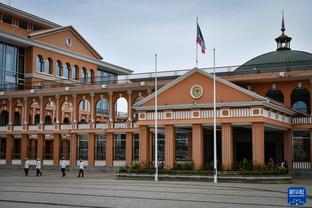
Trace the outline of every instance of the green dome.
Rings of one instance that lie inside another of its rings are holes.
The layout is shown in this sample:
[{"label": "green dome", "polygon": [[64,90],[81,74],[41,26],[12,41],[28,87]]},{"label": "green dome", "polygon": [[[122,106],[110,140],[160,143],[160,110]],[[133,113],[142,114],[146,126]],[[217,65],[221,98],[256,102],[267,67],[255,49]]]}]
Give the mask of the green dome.
[{"label": "green dome", "polygon": [[252,71],[256,70],[265,71],[272,71],[270,70],[279,71],[291,70],[308,69],[308,68],[312,69],[312,54],[307,52],[301,51],[292,50],[288,49],[289,50],[279,50],[270,52],[256,57],[248,61],[236,69],[236,71]]}]

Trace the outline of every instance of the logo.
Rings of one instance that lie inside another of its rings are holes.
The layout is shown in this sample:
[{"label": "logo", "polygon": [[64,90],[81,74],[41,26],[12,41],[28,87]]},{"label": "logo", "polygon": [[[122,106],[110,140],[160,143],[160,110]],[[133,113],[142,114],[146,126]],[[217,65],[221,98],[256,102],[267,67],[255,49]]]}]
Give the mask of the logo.
[{"label": "logo", "polygon": [[288,190],[288,205],[293,206],[304,206],[306,203],[306,191],[305,187],[289,187]]}]

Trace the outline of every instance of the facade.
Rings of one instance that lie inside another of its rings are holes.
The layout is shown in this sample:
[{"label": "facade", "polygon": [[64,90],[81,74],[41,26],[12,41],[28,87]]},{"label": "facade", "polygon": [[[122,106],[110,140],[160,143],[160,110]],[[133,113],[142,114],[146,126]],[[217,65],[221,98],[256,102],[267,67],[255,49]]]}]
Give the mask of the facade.
[{"label": "facade", "polygon": [[[154,113],[155,99],[153,73],[135,74],[130,70],[105,62],[99,53],[71,26],[62,26],[8,6],[0,4],[0,163],[4,165],[22,165],[26,157],[33,161],[38,157],[43,160],[43,166],[58,166],[62,156],[74,167],[79,159],[85,160],[88,166],[101,168],[128,165],[138,162],[146,166],[153,164],[154,152]],[[291,50],[290,46],[291,38],[285,35],[284,19],[282,25],[282,35],[276,38],[277,50],[258,56],[240,66],[219,68],[216,79],[217,93],[217,160],[224,170],[232,168],[246,159],[255,165],[263,165],[269,162],[279,164],[286,159],[291,169],[310,169],[312,157],[311,150],[312,121],[311,117],[312,67],[312,54],[307,52]],[[159,159],[166,168],[172,168],[175,164],[193,161],[195,170],[211,164],[213,160],[213,78],[208,69],[195,69],[190,70],[163,72],[159,72],[158,95],[158,118],[159,128],[158,139]]]}]

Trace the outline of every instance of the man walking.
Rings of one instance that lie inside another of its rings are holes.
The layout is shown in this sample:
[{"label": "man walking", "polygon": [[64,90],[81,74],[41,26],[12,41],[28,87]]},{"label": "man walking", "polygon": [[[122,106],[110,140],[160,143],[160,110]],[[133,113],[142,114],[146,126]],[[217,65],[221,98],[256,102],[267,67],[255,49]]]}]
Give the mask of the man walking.
[{"label": "man walking", "polygon": [[39,176],[40,173],[40,177],[42,175],[41,170],[40,172],[41,166],[41,162],[39,158],[37,158],[36,165],[36,176]]},{"label": "man walking", "polygon": [[84,162],[81,160],[80,159],[79,166],[79,172],[78,177],[82,176],[83,178],[84,176],[84,171],[83,173],[84,166]]},{"label": "man walking", "polygon": [[66,166],[66,162],[64,157],[62,157],[61,166],[62,176],[64,177],[66,175],[65,170]]},{"label": "man walking", "polygon": [[25,158],[25,163],[24,168],[25,176],[28,176],[28,173],[30,164],[28,158]]}]

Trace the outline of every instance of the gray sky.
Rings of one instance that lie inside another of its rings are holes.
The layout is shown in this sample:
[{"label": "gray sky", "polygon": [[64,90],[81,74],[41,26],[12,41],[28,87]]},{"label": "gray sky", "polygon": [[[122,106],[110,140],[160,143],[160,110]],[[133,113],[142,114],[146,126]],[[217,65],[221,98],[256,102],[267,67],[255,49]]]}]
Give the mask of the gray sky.
[{"label": "gray sky", "polygon": [[[291,48],[297,50],[312,52],[312,29],[311,25],[312,15],[312,1],[308,0],[222,0],[215,1],[211,0],[158,0],[154,1],[130,0],[11,0],[11,5],[17,8],[31,13],[64,26],[73,25],[96,50],[103,56],[103,60],[115,64],[128,68],[137,72],[148,72],[154,70],[154,54],[158,52],[158,70],[167,70],[191,68],[195,66],[196,17],[200,18],[199,22],[206,44],[207,50],[205,55],[199,54],[199,67],[212,67],[212,48],[216,48],[216,66],[239,65],[256,56],[276,49],[275,39],[280,33],[282,9],[285,13],[286,34],[292,37]],[[10,0],[0,0],[7,4]]]}]

